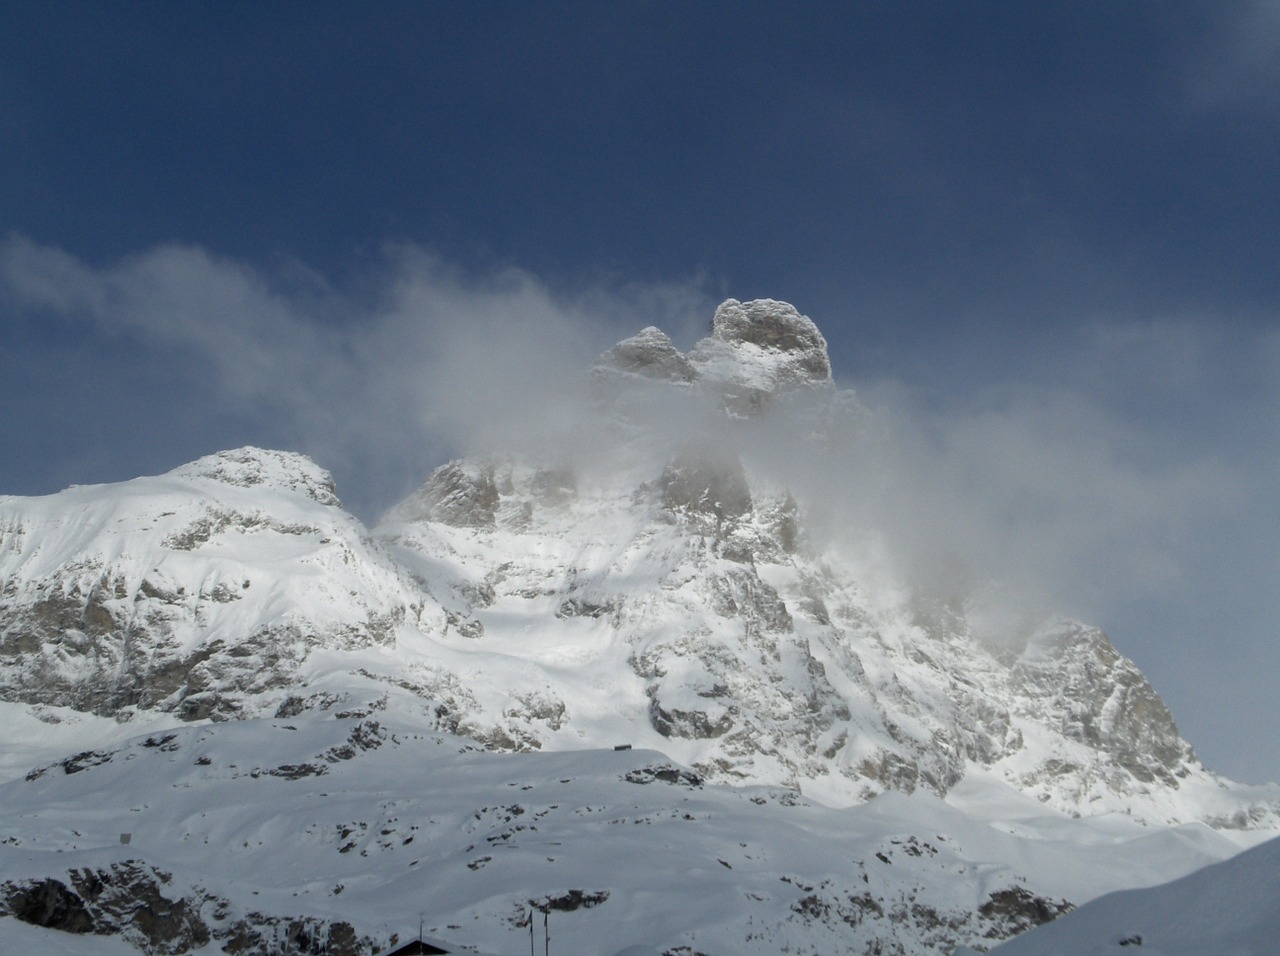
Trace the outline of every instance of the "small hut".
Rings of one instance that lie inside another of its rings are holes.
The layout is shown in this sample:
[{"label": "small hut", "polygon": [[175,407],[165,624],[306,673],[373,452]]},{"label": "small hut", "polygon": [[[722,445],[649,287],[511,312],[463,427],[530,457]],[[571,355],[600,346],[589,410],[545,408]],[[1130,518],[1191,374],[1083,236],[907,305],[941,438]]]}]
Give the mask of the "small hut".
[{"label": "small hut", "polygon": [[449,954],[451,950],[444,948],[435,941],[419,938],[396,946],[382,952],[377,956],[421,956],[421,954]]}]

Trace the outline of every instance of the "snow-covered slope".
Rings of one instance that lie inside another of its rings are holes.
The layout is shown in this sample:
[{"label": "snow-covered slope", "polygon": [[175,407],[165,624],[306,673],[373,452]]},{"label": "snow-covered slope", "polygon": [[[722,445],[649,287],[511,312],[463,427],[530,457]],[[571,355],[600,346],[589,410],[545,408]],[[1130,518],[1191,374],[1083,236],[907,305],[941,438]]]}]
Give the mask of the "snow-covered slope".
[{"label": "snow-covered slope", "polygon": [[204,945],[248,954],[297,950],[319,941],[333,954],[355,953],[415,934],[420,913],[430,935],[499,954],[523,951],[530,907],[547,909],[557,951],[602,953],[934,953],[1000,939],[1054,916],[1073,898],[1190,870],[1232,851],[1228,841],[1203,826],[1149,829],[1122,818],[1078,822],[1035,807],[1014,834],[1005,820],[977,818],[926,793],[886,795],[854,808],[832,809],[777,788],[713,786],[658,752],[638,750],[499,755],[403,721],[394,696],[383,709],[181,727],[61,759],[0,787],[0,912],[81,932],[118,933],[150,952],[181,952]]},{"label": "snow-covered slope", "polygon": [[998,956],[1091,956],[1097,954],[1141,953],[1145,956],[1272,956],[1280,946],[1280,840],[1272,840],[1229,860],[1203,869],[1169,883],[1152,888],[1119,892],[1094,901],[1059,921],[996,948]]},{"label": "snow-covered slope", "polygon": [[252,713],[293,686],[299,664],[316,650],[391,646],[401,624],[430,630],[437,612],[403,571],[389,560],[357,520],[342,511],[329,475],[301,456],[247,448],[206,457],[161,476],[105,486],[78,486],[42,499],[0,498],[0,695],[9,700],[64,706],[121,718],[150,709],[168,710],[185,719]]},{"label": "snow-covered slope", "polygon": [[[328,475],[303,456],[248,448],[215,454],[161,476],[31,498],[0,498],[0,781],[0,873],[9,911],[99,930],[122,928],[153,953],[198,944],[271,948],[271,934],[337,932],[353,954],[400,933],[425,906],[433,932],[497,951],[517,951],[511,913],[529,900],[568,896],[583,927],[605,912],[619,946],[669,947],[670,953],[759,952],[943,952],[956,942],[986,944],[1108,891],[1153,884],[1257,843],[1280,830],[1280,787],[1240,787],[1202,767],[1151,685],[1096,627],[1049,618],[1017,634],[993,633],[963,598],[937,599],[867,558],[875,546],[835,521],[832,485],[806,480],[808,461],[829,469],[845,442],[876,424],[852,394],[835,388],[821,331],[786,303],[728,301],[717,311],[708,337],[684,354],[659,329],[647,329],[601,356],[582,391],[581,441],[445,463],[371,531],[342,510]],[[151,929],[98,882],[183,901],[183,918]],[[509,782],[559,794],[537,808],[540,837],[513,838],[535,809],[505,810]],[[569,890],[610,894],[589,907]]]}]

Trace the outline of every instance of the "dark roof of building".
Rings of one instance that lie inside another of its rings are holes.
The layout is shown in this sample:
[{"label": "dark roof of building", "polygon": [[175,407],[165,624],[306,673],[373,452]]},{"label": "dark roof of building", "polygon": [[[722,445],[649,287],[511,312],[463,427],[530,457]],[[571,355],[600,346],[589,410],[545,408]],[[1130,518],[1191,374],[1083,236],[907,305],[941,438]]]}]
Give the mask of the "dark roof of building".
[{"label": "dark roof of building", "polygon": [[383,952],[380,956],[422,956],[422,954],[447,954],[451,951],[429,941],[415,939],[409,942],[404,943]]}]

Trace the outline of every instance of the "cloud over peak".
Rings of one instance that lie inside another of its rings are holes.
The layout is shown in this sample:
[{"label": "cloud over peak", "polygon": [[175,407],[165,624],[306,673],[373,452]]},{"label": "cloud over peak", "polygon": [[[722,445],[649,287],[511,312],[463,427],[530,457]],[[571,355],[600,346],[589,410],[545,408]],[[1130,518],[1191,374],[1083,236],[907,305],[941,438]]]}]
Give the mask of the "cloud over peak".
[{"label": "cloud over peak", "polygon": [[[928,367],[951,369],[948,381],[887,377],[859,382],[857,396],[827,384],[822,395],[771,405],[761,416],[726,416],[719,400],[690,398],[689,382],[720,367],[707,326],[717,306],[703,279],[666,283],[585,282],[566,292],[518,268],[469,273],[417,246],[389,246],[370,272],[343,288],[295,263],[269,270],[188,245],[164,245],[100,266],[17,235],[0,242],[0,306],[13,330],[11,361],[55,408],[47,412],[15,393],[6,426],[16,447],[44,447],[54,427],[80,482],[165,469],[219,448],[258,443],[305,452],[335,474],[342,499],[369,521],[415,487],[433,467],[458,454],[539,453],[601,463],[620,447],[636,455],[663,455],[690,443],[714,443],[793,491],[818,524],[879,554],[885,569],[937,594],[989,598],[991,581],[1005,582],[1001,607],[1054,605],[1104,625],[1143,665],[1142,642],[1186,647],[1213,628],[1224,656],[1243,654],[1247,636],[1267,627],[1276,557],[1268,530],[1280,519],[1272,488],[1280,449],[1280,338],[1266,325],[1147,315],[1091,321],[1035,339],[1035,363],[1000,360],[1002,343],[989,341],[986,366],[920,341]],[[652,446],[636,446],[600,403],[591,369],[601,355],[656,348],[676,373],[672,382],[636,386],[628,399]],[[1175,681],[1193,679],[1172,666],[1164,675],[1157,656],[1152,676],[1183,714]],[[852,347],[843,341],[830,350],[837,384]],[[69,367],[89,376],[88,386],[55,384]],[[101,350],[110,357],[105,368],[83,357]],[[113,463],[114,473],[86,471],[94,463]]]}]

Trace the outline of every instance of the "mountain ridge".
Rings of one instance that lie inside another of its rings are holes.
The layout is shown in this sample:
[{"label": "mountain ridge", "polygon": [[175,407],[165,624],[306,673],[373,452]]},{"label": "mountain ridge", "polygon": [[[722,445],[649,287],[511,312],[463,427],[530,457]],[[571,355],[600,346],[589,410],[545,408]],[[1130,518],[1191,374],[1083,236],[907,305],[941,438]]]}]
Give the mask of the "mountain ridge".
[{"label": "mountain ridge", "polygon": [[[1280,788],[1234,785],[1203,767],[1151,684],[1097,627],[1045,616],[1014,639],[988,631],[963,597],[938,599],[866,559],[868,544],[841,537],[849,524],[818,528],[843,503],[821,484],[803,482],[805,465],[878,426],[852,393],[835,387],[821,330],[786,302],[728,300],[717,309],[708,335],[686,354],[651,326],[604,353],[589,371],[577,426],[587,440],[540,454],[481,454],[445,463],[370,529],[344,511],[330,475],[305,456],[248,447],[215,453],[155,477],[0,502],[0,705],[24,716],[13,726],[51,728],[38,776],[9,792],[30,800],[41,779],[96,771],[93,754],[112,754],[139,729],[175,739],[248,739],[284,722],[323,738],[332,722],[374,721],[415,739],[459,739],[507,755],[596,753],[600,763],[619,745],[664,754],[675,776],[734,793],[753,786],[872,820],[902,798],[927,818],[935,799],[949,829],[1054,834],[1092,846],[1113,829],[1124,848],[1208,827],[1214,842],[1186,859],[1207,862],[1280,831]],[[890,920],[886,895],[863,911],[819,894],[801,915],[819,952],[829,929]],[[890,935],[906,953],[975,940],[994,926],[958,916],[943,935],[922,924]],[[1084,901],[1088,882],[1063,883],[1042,867],[1032,881],[988,887],[972,907],[1014,886],[1061,907]],[[343,761],[299,753],[274,768],[295,780],[330,776]],[[1097,858],[1129,877],[1097,887],[1154,883],[1169,861],[1126,869],[1118,851]],[[100,743],[77,760],[60,751],[77,725]],[[990,848],[953,863],[977,879]],[[715,939],[738,939],[748,906]],[[1025,858],[1026,846],[1002,843],[998,852]],[[315,753],[362,747],[337,739]],[[197,786],[175,777],[164,788]]]}]

